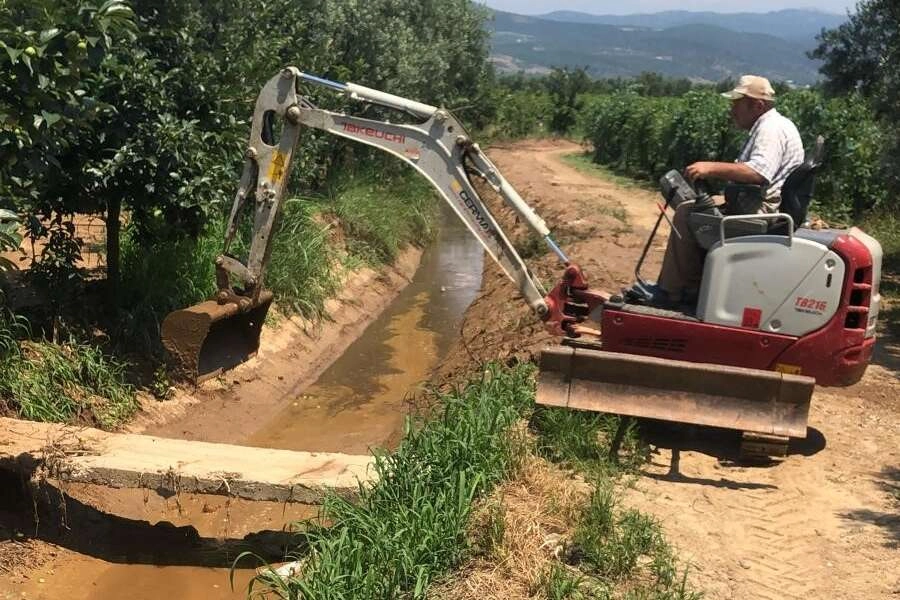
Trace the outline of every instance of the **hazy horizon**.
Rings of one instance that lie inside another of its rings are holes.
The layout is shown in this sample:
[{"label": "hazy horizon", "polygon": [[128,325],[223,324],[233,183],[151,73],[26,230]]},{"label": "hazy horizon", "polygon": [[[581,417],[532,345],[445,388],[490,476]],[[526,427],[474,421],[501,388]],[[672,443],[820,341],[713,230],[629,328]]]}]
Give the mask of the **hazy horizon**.
[{"label": "hazy horizon", "polygon": [[809,9],[843,15],[855,8],[857,0],[820,0],[815,4],[782,0],[757,0],[750,5],[746,2],[724,2],[720,0],[636,0],[624,4],[607,0],[481,0],[488,6],[495,9],[519,14],[534,15],[560,10],[570,10],[598,15],[605,14],[621,15],[626,14],[649,13],[674,10],[699,11],[707,11],[723,13],[746,12],[762,13],[790,8],[801,9]]}]

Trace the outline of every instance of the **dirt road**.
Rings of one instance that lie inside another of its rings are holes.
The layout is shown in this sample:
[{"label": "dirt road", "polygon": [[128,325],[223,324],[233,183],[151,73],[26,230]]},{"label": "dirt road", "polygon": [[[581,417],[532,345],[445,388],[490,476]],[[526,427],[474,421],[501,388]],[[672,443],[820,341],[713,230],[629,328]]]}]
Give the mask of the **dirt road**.
[{"label": "dirt road", "polygon": [[[678,442],[682,447],[679,477],[668,477],[671,453],[665,439],[656,441],[658,451],[626,495],[627,504],[657,515],[682,559],[691,565],[690,579],[711,598],[896,598],[900,591],[900,438],[900,387],[896,344],[883,340],[876,364],[870,367],[863,381],[848,390],[818,389],[813,400],[810,439],[782,462],[764,467],[743,467],[724,462],[701,430]],[[655,218],[655,193],[637,188],[626,188],[570,167],[560,157],[581,150],[576,144],[556,141],[529,141],[491,149],[491,157],[522,194],[544,216],[572,258],[583,266],[595,286],[614,291],[631,281],[633,267],[649,225]],[[455,360],[448,361],[443,374],[450,376],[483,359],[533,355],[548,339],[523,308],[512,301],[516,292],[497,270],[488,265],[482,293],[467,314]],[[537,261],[537,270],[549,283],[560,270],[551,256]],[[660,255],[645,268],[648,276],[654,277]]]}]

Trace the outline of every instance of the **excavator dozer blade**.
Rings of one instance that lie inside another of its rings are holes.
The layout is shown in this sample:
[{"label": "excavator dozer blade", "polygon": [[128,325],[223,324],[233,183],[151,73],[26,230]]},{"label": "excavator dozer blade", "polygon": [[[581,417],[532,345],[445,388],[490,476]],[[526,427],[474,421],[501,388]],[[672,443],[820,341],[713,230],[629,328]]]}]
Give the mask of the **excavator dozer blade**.
[{"label": "excavator dozer blade", "polygon": [[542,350],[536,402],[540,404],[676,422],[718,427],[774,436],[805,438],[810,403],[814,385],[812,378],[771,371],[665,359],[566,346],[561,346]]},{"label": "excavator dozer blade", "polygon": [[262,326],[274,295],[268,291],[263,291],[257,303],[244,313],[233,303],[219,304],[214,301],[207,301],[168,314],[162,323],[161,330],[162,343],[167,352],[172,373],[177,378],[198,383],[216,376],[252,358],[258,351]]}]

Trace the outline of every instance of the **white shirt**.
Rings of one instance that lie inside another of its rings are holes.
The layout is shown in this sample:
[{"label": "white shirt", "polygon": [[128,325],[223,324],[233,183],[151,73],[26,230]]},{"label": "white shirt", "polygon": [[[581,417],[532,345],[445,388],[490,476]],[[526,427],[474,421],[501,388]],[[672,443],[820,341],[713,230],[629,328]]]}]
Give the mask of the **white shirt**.
[{"label": "white shirt", "polygon": [[780,204],[782,187],[789,174],[804,161],[804,151],[800,135],[793,122],[779,113],[773,108],[759,117],[752,127],[748,138],[736,162],[743,163],[765,178],[767,186],[765,190],[764,207],[765,212],[776,212]]}]

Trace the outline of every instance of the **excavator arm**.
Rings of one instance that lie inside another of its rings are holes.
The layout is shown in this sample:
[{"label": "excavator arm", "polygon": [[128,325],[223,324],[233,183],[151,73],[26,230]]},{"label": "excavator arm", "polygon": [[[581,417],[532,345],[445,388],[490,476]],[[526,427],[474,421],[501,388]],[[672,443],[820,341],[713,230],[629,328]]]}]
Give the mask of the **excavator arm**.
[{"label": "excavator arm", "polygon": [[[290,66],[268,82],[258,97],[241,180],[228,223],[224,254],[217,259],[217,279],[220,303],[237,302],[249,306],[258,300],[271,249],[275,219],[280,209],[301,127],[307,126],[378,148],[409,164],[428,180],[518,288],[529,307],[542,317],[548,314],[547,291],[527,267],[473,186],[470,174],[483,178],[566,265],[569,260],[553,240],[545,223],[520,196],[466,132],[458,120],[446,110],[350,83],[339,83],[306,74]],[[399,124],[356,117],[318,108],[298,92],[300,82],[324,86],[358,100],[402,111],[422,120],[419,124]],[[249,259],[245,264],[227,254],[246,204],[255,195],[256,210]],[[275,120],[283,122],[280,138],[274,139],[271,134]],[[245,287],[239,292],[229,284],[233,277]]]},{"label": "excavator arm", "polygon": [[[266,83],[257,98],[241,179],[228,220],[223,253],[216,258],[217,293],[215,300],[170,313],[162,325],[162,338],[176,371],[187,379],[202,381],[255,355],[263,320],[273,296],[262,287],[270,256],[277,217],[281,209],[301,129],[307,126],[378,148],[406,162],[427,179],[517,287],[524,301],[555,335],[580,336],[577,324],[609,296],[590,291],[578,265],[572,264],[552,238],[546,224],[521,197],[448,110],[351,83],[332,82],[288,66]],[[549,293],[525,264],[474,187],[471,176],[480,177],[501,196],[504,202],[544,241],[566,267],[562,279]],[[383,106],[412,116],[418,123],[404,124],[368,119],[318,108],[301,91],[301,83],[324,87],[358,101]],[[249,251],[245,261],[229,253],[250,203],[252,207],[253,221]]]}]

